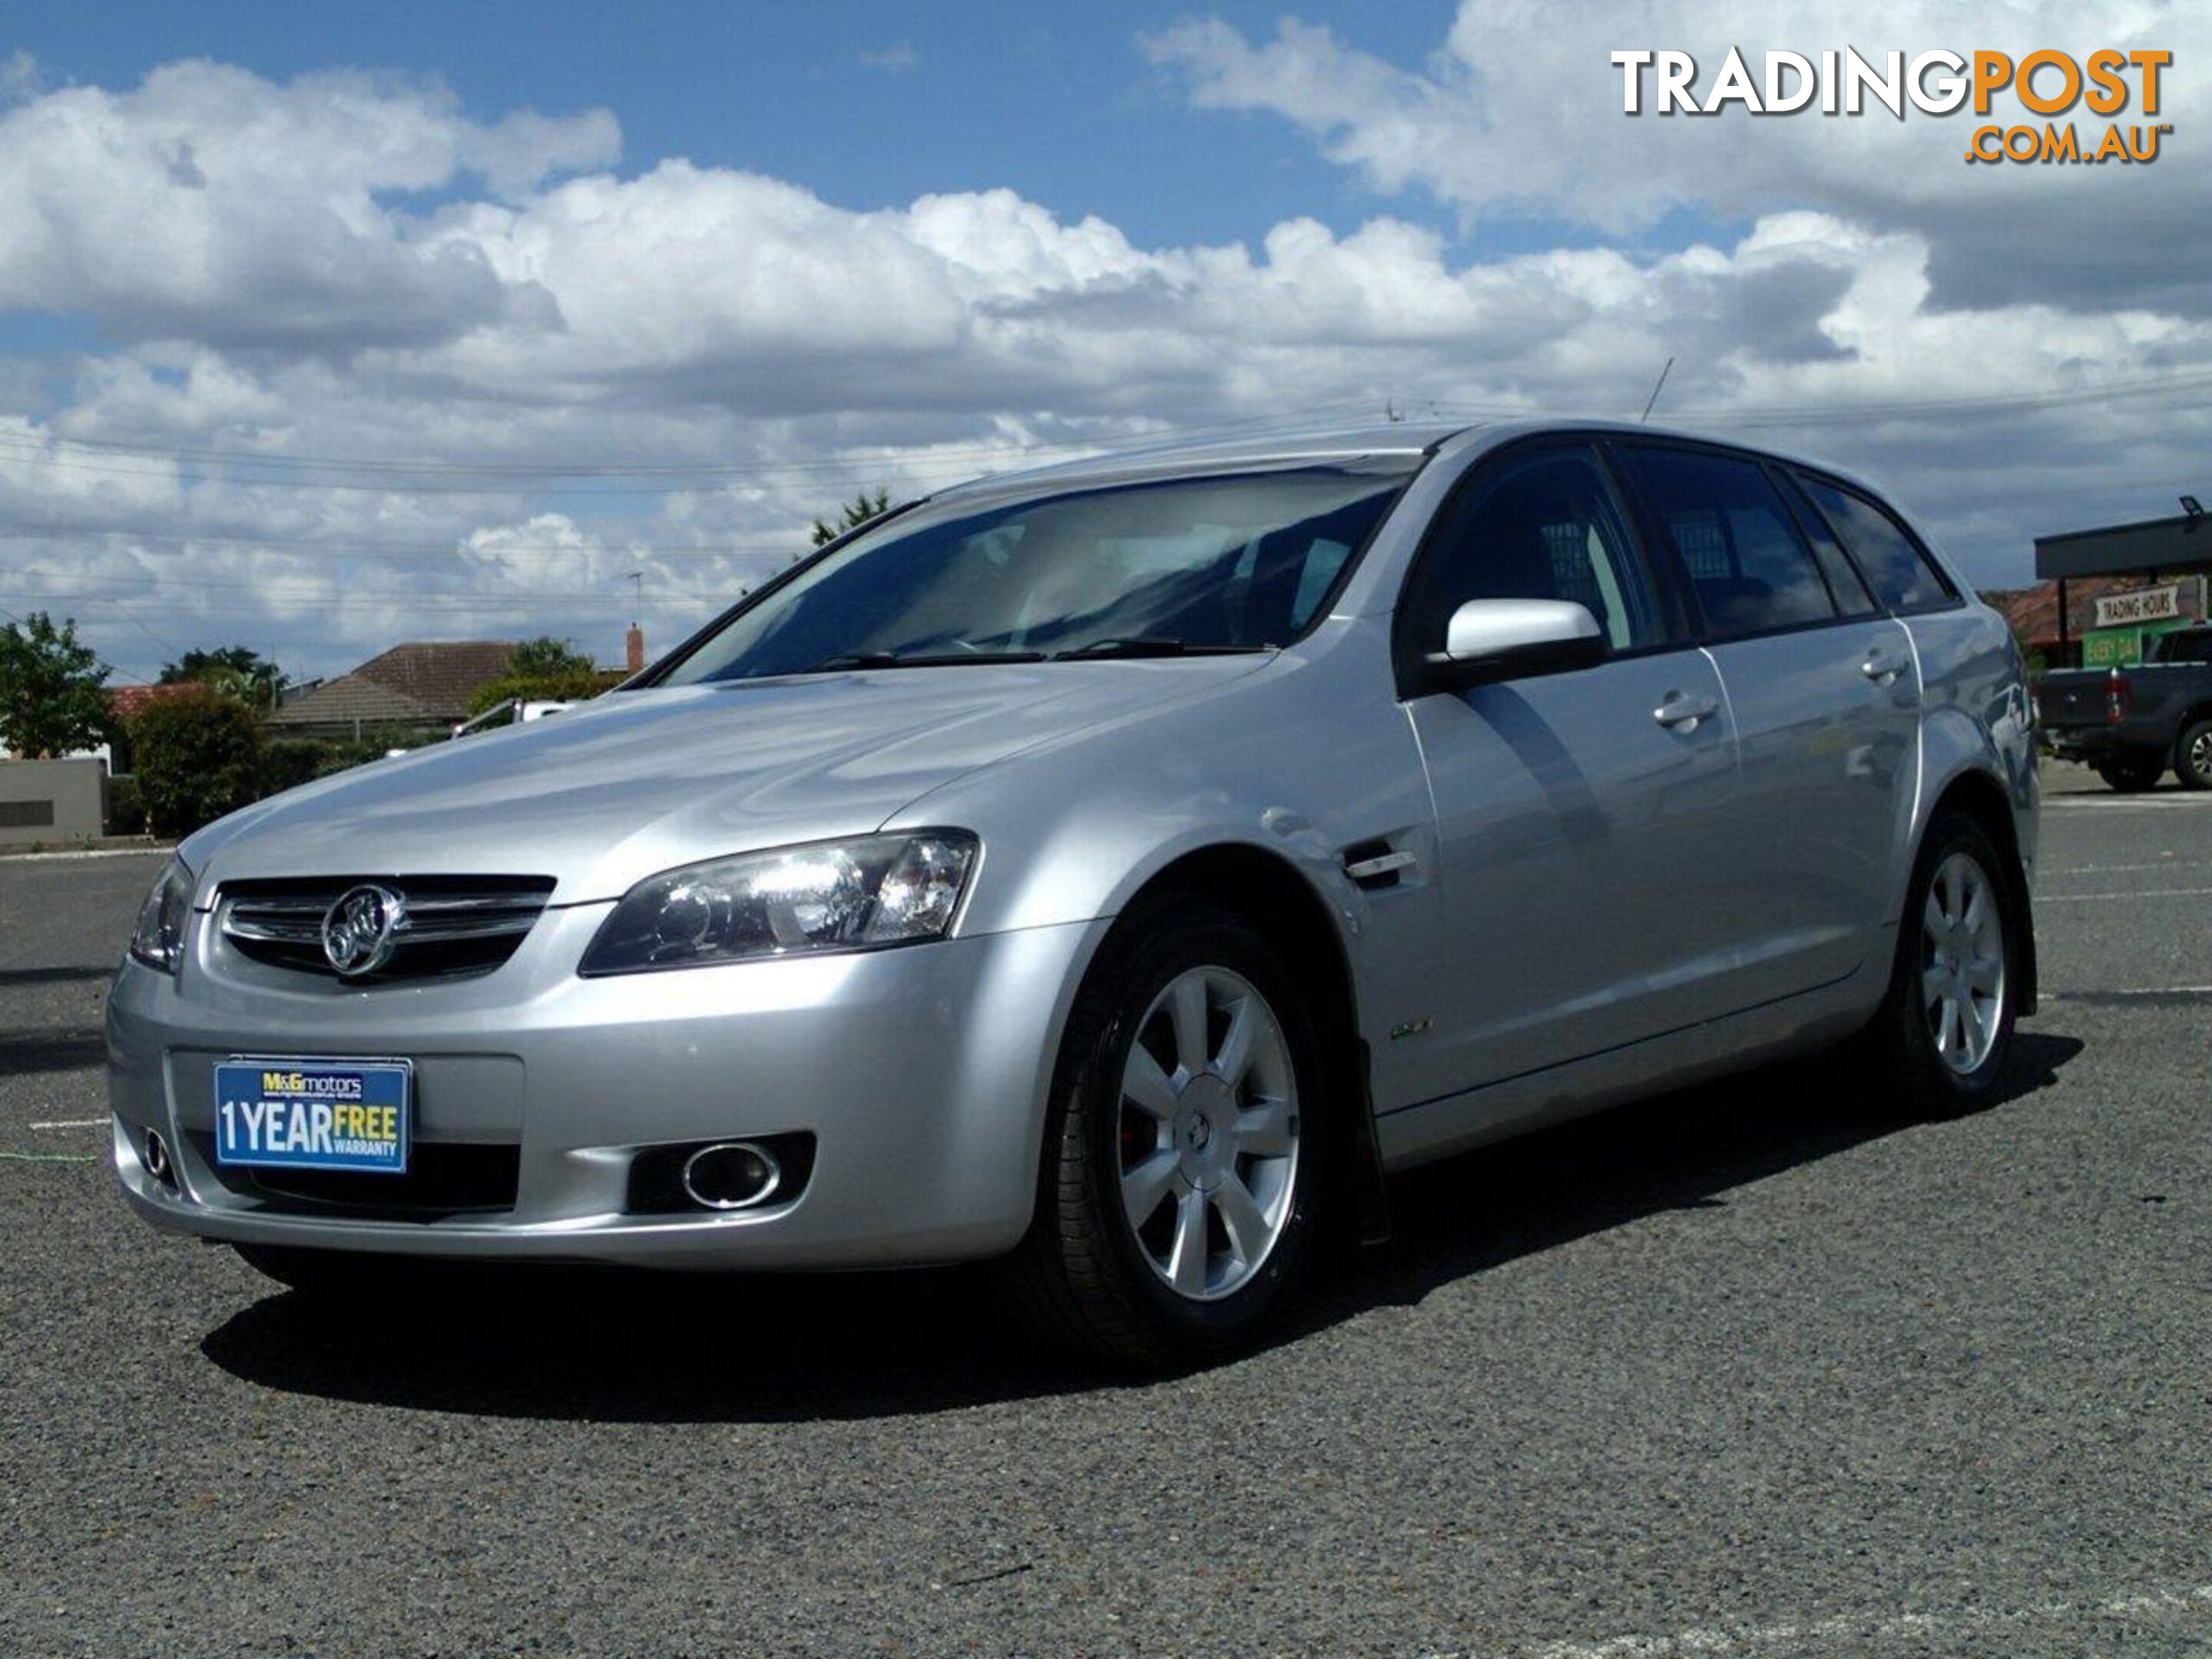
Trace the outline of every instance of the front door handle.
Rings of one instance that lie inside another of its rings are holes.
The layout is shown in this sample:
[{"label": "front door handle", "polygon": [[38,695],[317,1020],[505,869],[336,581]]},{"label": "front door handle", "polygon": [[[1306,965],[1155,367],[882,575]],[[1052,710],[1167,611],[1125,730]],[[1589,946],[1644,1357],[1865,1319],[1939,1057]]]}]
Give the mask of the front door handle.
[{"label": "front door handle", "polygon": [[1699,723],[1718,713],[1718,702],[1710,696],[1670,692],[1653,714],[1654,720],[1663,726],[1685,732],[1693,731]]},{"label": "front door handle", "polygon": [[1871,651],[1860,665],[1860,672],[1878,685],[1887,686],[1893,683],[1902,672],[1903,664],[1882,650]]}]

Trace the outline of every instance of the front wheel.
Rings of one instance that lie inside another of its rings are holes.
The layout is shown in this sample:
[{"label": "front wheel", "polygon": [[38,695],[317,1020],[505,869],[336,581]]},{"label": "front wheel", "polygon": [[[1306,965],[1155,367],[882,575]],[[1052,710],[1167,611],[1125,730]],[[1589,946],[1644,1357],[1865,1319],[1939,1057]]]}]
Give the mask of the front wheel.
[{"label": "front wheel", "polygon": [[1987,1103],[1997,1089],[2011,1045],[2019,967],[2015,918],[2002,860],[1979,823],[1964,813],[1945,811],[1930,824],[1913,873],[1888,995],[1867,1034],[1869,1082],[1905,1114],[1935,1118],[1956,1115]]},{"label": "front wheel", "polygon": [[1327,1112],[1307,1007],[1266,939],[1236,915],[1189,902],[1127,920],[1087,977],[1064,1037],[1036,1221],[1009,1271],[1024,1310],[1050,1334],[1123,1364],[1160,1368],[1222,1358],[1255,1342],[1294,1296],[1313,1245],[1319,1172],[1312,1158]]},{"label": "front wheel", "polygon": [[2178,738],[2174,767],[2184,786],[2196,790],[2212,790],[2212,718],[2198,720],[2187,726]]}]

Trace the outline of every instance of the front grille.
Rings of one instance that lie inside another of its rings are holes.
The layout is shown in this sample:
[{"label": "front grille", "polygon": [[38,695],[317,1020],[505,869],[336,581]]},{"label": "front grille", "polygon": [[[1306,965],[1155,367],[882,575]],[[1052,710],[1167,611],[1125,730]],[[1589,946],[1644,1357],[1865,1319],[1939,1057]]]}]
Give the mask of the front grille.
[{"label": "front grille", "polygon": [[519,1191],[520,1147],[511,1145],[418,1141],[410,1148],[409,1167],[401,1174],[217,1165],[213,1135],[204,1132],[187,1132],[199,1161],[221,1185],[236,1196],[257,1200],[272,1210],[301,1214],[343,1214],[360,1218],[431,1221],[459,1214],[501,1212],[514,1209]]},{"label": "front grille", "polygon": [[283,968],[337,978],[323,948],[323,921],[333,905],[356,887],[372,883],[399,896],[404,908],[390,961],[376,972],[350,983],[483,974],[512,957],[542,912],[555,884],[549,877],[428,876],[285,878],[224,883],[218,901],[219,927],[228,944],[251,959]]}]

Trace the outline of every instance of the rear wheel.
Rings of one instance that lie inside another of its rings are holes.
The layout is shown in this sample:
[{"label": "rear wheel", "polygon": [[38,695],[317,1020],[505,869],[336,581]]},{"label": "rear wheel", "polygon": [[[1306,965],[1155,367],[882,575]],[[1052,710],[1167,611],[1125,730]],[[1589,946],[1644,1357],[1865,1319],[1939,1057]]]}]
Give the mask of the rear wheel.
[{"label": "rear wheel", "polygon": [[2185,727],[2177,743],[2175,769],[2184,786],[2198,790],[2212,790],[2212,717],[2196,720]]},{"label": "rear wheel", "polygon": [[1057,1101],[1048,1124],[1038,1215],[1009,1272],[1024,1311],[1050,1334],[1122,1363],[1158,1368],[1221,1358],[1255,1342],[1293,1297],[1313,1247],[1318,1172],[1310,1157],[1326,1115],[1308,1010],[1266,939],[1240,918],[1209,906],[1182,902],[1131,922],[1086,979],[1062,1046]]},{"label": "rear wheel", "polygon": [[1869,1083],[1904,1115],[1935,1117],[1954,1115],[1986,1104],[1997,1088],[2010,1049],[2018,972],[2016,926],[2004,864],[1981,824],[1966,813],[1946,811],[1930,824],[1911,883],[1889,994],[1867,1034]]},{"label": "rear wheel", "polygon": [[2113,790],[2123,793],[2136,793],[2154,788],[2166,771],[2163,763],[2154,757],[2150,758],[2133,757],[2101,762],[2095,767],[2100,777]]}]

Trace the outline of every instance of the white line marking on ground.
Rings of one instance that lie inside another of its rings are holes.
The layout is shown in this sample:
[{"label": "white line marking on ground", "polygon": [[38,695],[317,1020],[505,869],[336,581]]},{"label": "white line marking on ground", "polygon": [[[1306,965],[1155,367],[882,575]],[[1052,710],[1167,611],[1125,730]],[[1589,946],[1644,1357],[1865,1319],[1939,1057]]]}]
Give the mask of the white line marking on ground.
[{"label": "white line marking on ground", "polygon": [[76,1155],[23,1152],[9,1151],[0,1151],[0,1160],[39,1163],[79,1163],[100,1161],[96,1155]]},{"label": "white line marking on ground", "polygon": [[33,862],[87,860],[125,857],[142,857],[169,853],[173,849],[167,847],[68,850],[29,854],[9,854],[0,856],[0,868],[11,862]]},{"label": "white line marking on ground", "polygon": [[109,1120],[106,1118],[71,1120],[33,1121],[28,1126],[33,1130],[54,1130],[72,1129],[107,1126]]},{"label": "white line marking on ground", "polygon": [[2088,795],[2056,794],[2045,796],[2042,804],[2047,806],[2098,808],[2110,810],[2184,810],[2212,804],[2212,793],[2201,793],[2159,799],[2117,799]]},{"label": "white line marking on ground", "polygon": [[2033,902],[2038,905],[2062,902],[2081,902],[2129,899],[2160,899],[2212,896],[2212,888],[2145,890],[2116,892],[2069,895],[2037,895]]},{"label": "white line marking on ground", "polygon": [[1850,1643],[1849,1651],[1863,1652],[1869,1644],[1924,1643],[1933,1638],[2022,1626],[2167,1614],[2193,1619],[2212,1613],[2212,1585],[2186,1590],[2130,1594],[2097,1601],[2052,1601],[2015,1609],[1966,1608],[1948,1613],[1913,1613],[1838,1616],[1760,1626],[1695,1628],[1671,1633],[1628,1634],[1593,1641],[1559,1641],[1519,1650],[1525,1659],[1668,1659],[1671,1656],[1795,1654],[1810,1642]]},{"label": "white line marking on ground", "polygon": [[2212,996],[2212,985],[2197,985],[2153,988],[2124,988],[2092,991],[2051,991],[2042,994],[2059,1000],[2081,1000],[2087,998],[2106,1000],[2125,998],[2149,998],[2185,996]]},{"label": "white line marking on ground", "polygon": [[[2107,866],[2075,866],[2061,869],[2046,869],[2040,873],[2045,877],[2054,878],[2107,873],[2136,872],[2157,871],[2170,871],[2177,867],[2172,862]],[[2176,856],[2169,852],[2163,856],[2170,861]]]}]

